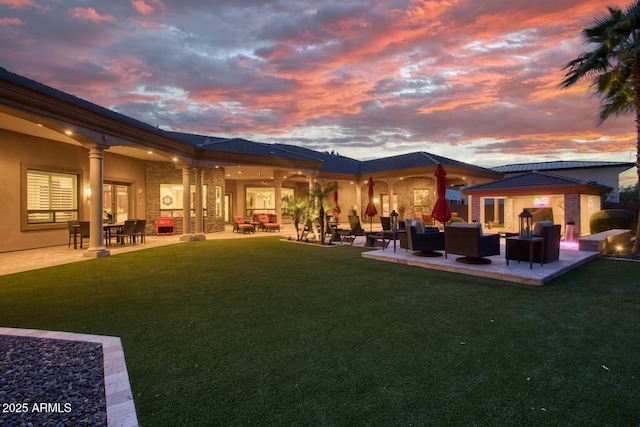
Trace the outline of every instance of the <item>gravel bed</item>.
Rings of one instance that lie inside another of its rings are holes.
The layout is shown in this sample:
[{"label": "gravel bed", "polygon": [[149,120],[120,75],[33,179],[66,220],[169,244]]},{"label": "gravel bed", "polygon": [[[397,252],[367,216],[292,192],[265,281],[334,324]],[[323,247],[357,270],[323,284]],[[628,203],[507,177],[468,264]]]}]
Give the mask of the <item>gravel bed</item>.
[{"label": "gravel bed", "polygon": [[0,335],[0,426],[20,427],[25,426],[107,426],[102,344],[98,343]]}]

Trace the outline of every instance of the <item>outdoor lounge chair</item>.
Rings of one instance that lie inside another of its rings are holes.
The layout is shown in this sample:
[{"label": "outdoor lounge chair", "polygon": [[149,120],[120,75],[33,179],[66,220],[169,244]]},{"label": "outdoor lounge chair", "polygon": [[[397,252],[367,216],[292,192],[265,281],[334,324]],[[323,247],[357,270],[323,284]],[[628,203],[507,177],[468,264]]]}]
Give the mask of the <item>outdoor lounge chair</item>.
[{"label": "outdoor lounge chair", "polygon": [[248,233],[251,232],[251,233],[255,232],[255,227],[251,224],[247,223],[246,224],[243,216],[234,216],[233,219],[234,223],[233,224],[233,231],[236,232]]},{"label": "outdoor lounge chair", "polygon": [[360,223],[359,217],[354,215],[348,216],[349,220],[350,228],[347,230],[343,230],[339,233],[344,241],[350,242],[352,246],[355,238],[359,236],[365,236],[365,232]]},{"label": "outdoor lounge chair", "polygon": [[420,220],[405,220],[405,226],[407,242],[407,248],[419,255],[431,257],[442,256],[442,254],[435,251],[444,250],[445,248],[445,240],[444,233],[440,232],[438,228],[432,227],[425,228],[423,224]]},{"label": "outdoor lounge chair", "polygon": [[463,255],[463,257],[456,259],[456,262],[471,264],[488,264],[492,261],[484,257],[496,255],[500,255],[500,243],[498,234],[483,235],[482,230],[482,225],[479,223],[453,223],[445,227],[445,258],[449,254]]},{"label": "outdoor lounge chair", "polygon": [[[532,262],[537,263],[547,263],[557,261],[559,257],[561,234],[561,226],[550,221],[540,221],[535,224],[532,234],[533,237],[541,237],[544,239],[542,243],[543,247],[542,253],[542,260],[539,250],[534,250]],[[529,261],[529,245],[514,244],[509,246],[506,256],[509,260]]]},{"label": "outdoor lounge chair", "polygon": [[258,215],[258,230],[265,231],[280,231],[280,226],[278,223],[274,222],[270,222],[270,218],[269,215],[265,214],[262,214]]}]

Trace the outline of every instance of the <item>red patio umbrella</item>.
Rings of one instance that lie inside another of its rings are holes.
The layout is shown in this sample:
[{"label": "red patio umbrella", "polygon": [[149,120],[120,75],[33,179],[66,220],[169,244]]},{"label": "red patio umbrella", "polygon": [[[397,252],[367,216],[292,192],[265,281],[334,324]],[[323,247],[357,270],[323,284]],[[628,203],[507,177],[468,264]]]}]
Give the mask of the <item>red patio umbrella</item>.
[{"label": "red patio umbrella", "polygon": [[448,222],[451,218],[451,214],[448,203],[446,199],[446,178],[447,174],[442,165],[438,163],[434,174],[436,178],[437,196],[438,196],[431,215],[435,219],[442,223]]},{"label": "red patio umbrella", "polygon": [[374,181],[372,177],[370,177],[367,183],[368,187],[368,202],[367,206],[365,210],[365,215],[370,216],[370,231],[372,231],[372,222],[373,216],[377,215],[377,210],[373,201],[374,190],[373,189],[374,185]]},{"label": "red patio umbrella", "polygon": [[338,184],[336,180],[335,185],[335,189],[333,194],[333,198],[335,207],[333,210],[333,215],[335,216],[339,216],[341,212],[338,202]]}]

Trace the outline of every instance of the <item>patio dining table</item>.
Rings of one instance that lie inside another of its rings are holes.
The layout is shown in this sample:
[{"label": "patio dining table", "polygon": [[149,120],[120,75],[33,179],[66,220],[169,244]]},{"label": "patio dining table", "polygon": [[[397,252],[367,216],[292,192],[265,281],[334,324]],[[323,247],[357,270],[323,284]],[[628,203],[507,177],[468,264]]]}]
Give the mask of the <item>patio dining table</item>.
[{"label": "patio dining table", "polygon": [[[105,238],[105,246],[111,246],[111,234],[113,230],[123,227],[125,223],[119,223],[115,224],[103,224],[103,230]],[[77,249],[77,239],[80,226],[78,225],[74,225],[73,243],[74,249]]]}]

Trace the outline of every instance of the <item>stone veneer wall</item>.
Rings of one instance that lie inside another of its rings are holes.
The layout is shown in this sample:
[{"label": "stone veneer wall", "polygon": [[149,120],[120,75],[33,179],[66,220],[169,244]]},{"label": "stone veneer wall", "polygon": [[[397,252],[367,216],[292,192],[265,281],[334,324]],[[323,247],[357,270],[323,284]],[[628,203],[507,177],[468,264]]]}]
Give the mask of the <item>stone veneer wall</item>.
[{"label": "stone veneer wall", "polygon": [[[426,213],[431,213],[431,210],[435,204],[437,196],[435,185],[435,180],[428,178],[417,177],[415,178],[407,178],[402,180],[398,180],[393,183],[393,192],[398,196],[398,212],[400,215],[399,219],[412,218],[415,211],[414,200],[414,189],[425,189],[429,191],[428,196],[428,207],[423,207]],[[380,216],[382,207],[380,206],[381,200],[381,194],[388,194],[388,185],[386,181],[379,180],[374,182],[374,197],[380,201],[376,207],[378,211],[378,215],[374,218],[373,223]],[[368,187],[365,181],[361,188],[362,199],[361,200],[362,212],[360,212],[361,219],[365,217],[364,212],[368,203]]]},{"label": "stone veneer wall", "polygon": [[[146,161],[146,193],[145,208],[147,221],[146,234],[155,234],[155,219],[160,217],[160,184],[169,184],[182,185],[182,170],[169,163]],[[203,175],[203,184],[207,186],[207,214],[204,218],[204,233],[224,231],[225,227],[224,218],[224,188],[225,182],[224,169],[206,168]],[[221,212],[221,216],[216,216],[216,204],[215,189],[216,185],[222,187]],[[175,234],[182,234],[183,228],[183,218],[175,218]],[[191,218],[191,233],[195,232],[195,218]],[[195,169],[192,169],[191,184],[195,184]]]},{"label": "stone veneer wall", "polygon": [[581,234],[581,225],[580,202],[580,194],[564,194],[565,220],[565,224],[572,221],[575,225],[575,231],[578,236],[577,237]]}]

